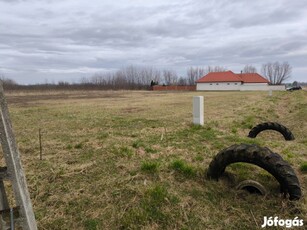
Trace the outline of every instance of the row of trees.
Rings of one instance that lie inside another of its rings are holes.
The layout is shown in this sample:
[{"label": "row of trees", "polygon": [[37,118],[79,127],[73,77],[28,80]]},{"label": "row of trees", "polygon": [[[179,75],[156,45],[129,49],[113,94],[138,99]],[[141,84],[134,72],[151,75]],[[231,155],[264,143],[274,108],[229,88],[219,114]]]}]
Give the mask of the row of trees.
[{"label": "row of trees", "polygon": [[[159,82],[161,78],[161,71],[157,70],[152,67],[143,67],[129,66],[115,72],[111,72],[97,73],[93,76],[88,78],[85,77],[80,80],[80,85],[96,85],[104,88],[119,89],[141,89],[149,86],[151,81]],[[173,83],[170,79],[169,84]]]},{"label": "row of trees", "polygon": [[[104,89],[146,89],[150,87],[150,85],[156,84],[175,85],[194,85],[198,79],[211,72],[223,72],[228,70],[222,66],[192,67],[188,67],[185,77],[177,75],[176,71],[166,69],[164,70],[159,70],[152,67],[148,67],[128,66],[117,71],[111,72],[97,73],[91,77],[85,77],[81,79],[79,84],[73,84],[77,88],[82,86],[86,88],[94,87]],[[277,62],[273,63],[269,63],[263,64],[261,70],[262,75],[272,83],[270,84],[280,84],[290,78],[292,67],[287,62],[281,63]],[[4,85],[11,88],[17,85],[15,81],[0,76],[0,80],[4,81]],[[257,73],[257,68],[251,65],[247,65],[243,68],[242,73]],[[62,81],[57,84],[58,88],[64,88],[72,85],[67,82]],[[47,83],[46,85],[50,87]]]},{"label": "row of trees", "polygon": [[215,67],[209,66],[204,68],[200,67],[191,67],[187,69],[187,77],[178,76],[176,72],[172,70],[165,69],[163,70],[159,70],[152,67],[147,67],[129,66],[118,71],[111,73],[98,73],[91,77],[81,79],[81,84],[89,85],[91,84],[103,86],[110,88],[117,89],[141,89],[150,85],[156,84],[173,85],[194,85],[196,80],[197,80],[205,75],[210,72],[217,72],[226,71],[226,67],[216,66]]},{"label": "row of trees", "polygon": [[[90,84],[103,85],[115,88],[121,88],[138,89],[153,83],[158,83],[168,85],[195,85],[196,81],[205,75],[211,72],[223,72],[228,70],[225,67],[221,66],[193,67],[188,67],[185,77],[181,76],[179,77],[175,71],[171,70],[158,70],[151,67],[143,67],[129,66],[113,73],[102,73],[96,74],[92,77],[88,78],[83,78],[81,81],[82,84]],[[278,62],[270,63],[263,64],[261,68],[261,74],[273,84],[281,84],[290,78],[292,69],[288,62],[280,63]],[[243,68],[242,73],[257,73],[257,68],[251,65],[247,65]]]}]

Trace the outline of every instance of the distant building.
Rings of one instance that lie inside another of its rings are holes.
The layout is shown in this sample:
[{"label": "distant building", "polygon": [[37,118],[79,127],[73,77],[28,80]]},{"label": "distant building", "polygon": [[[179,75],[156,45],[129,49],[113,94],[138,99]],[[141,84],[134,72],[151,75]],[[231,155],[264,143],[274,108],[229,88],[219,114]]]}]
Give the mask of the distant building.
[{"label": "distant building", "polygon": [[203,77],[196,81],[196,90],[238,90],[242,91],[249,90],[285,90],[285,86],[275,86],[269,85],[269,81],[257,73],[246,73],[236,74],[231,71],[224,72],[213,72],[209,73]]}]

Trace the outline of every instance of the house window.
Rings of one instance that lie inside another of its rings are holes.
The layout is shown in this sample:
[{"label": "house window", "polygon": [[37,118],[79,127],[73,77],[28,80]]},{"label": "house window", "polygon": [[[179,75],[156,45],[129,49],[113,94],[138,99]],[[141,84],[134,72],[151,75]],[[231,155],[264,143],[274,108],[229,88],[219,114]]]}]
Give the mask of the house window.
[{"label": "house window", "polygon": [[230,85],[230,83],[227,83],[227,85]]},{"label": "house window", "polygon": [[237,83],[234,84],[237,85]]},{"label": "house window", "polygon": [[219,85],[219,83],[216,83],[216,85]]},{"label": "house window", "polygon": [[212,85],[212,83],[209,84]]}]

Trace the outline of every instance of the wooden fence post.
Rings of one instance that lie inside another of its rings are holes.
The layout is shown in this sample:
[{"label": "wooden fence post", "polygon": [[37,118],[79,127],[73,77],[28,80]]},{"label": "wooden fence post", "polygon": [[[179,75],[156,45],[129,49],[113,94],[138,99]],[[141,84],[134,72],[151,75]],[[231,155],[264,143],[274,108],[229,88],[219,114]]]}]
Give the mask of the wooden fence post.
[{"label": "wooden fence post", "polygon": [[7,166],[7,172],[12,183],[13,190],[16,201],[17,207],[18,205],[21,217],[22,228],[25,230],[37,230],[37,227],[33,210],[32,205],[28,191],[25,175],[21,164],[20,155],[18,150],[13,132],[6,101],[3,90],[2,81],[0,84],[0,136],[1,144],[3,151],[4,158]]}]

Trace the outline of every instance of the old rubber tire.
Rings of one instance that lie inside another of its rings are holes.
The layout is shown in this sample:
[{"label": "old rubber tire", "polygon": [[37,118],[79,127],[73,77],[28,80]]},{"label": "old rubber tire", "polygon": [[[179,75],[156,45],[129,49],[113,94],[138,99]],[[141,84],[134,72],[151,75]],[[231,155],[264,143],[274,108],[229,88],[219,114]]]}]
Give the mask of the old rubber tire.
[{"label": "old rubber tire", "polygon": [[238,162],[244,162],[256,165],[262,168],[267,171],[275,177],[280,184],[282,192],[286,195],[288,192],[290,196],[290,200],[296,200],[300,199],[301,195],[301,191],[298,179],[294,171],[290,165],[285,161],[284,161],[280,155],[271,151],[270,149],[261,147],[257,145],[245,144],[238,145],[233,145],[219,152],[214,158],[210,164],[207,173],[208,178],[218,180],[220,176],[224,173],[226,167],[230,164]]},{"label": "old rubber tire", "polygon": [[243,180],[245,181],[241,181],[236,187],[237,190],[243,190],[245,189],[249,191],[248,188],[252,188],[256,191],[258,191],[258,193],[264,196],[268,193],[266,189],[263,185],[256,181],[252,180]]},{"label": "old rubber tire", "polygon": [[267,122],[259,124],[251,129],[247,137],[254,138],[261,132],[265,130],[274,130],[280,133],[284,136],[285,140],[293,140],[295,139],[293,134],[292,133],[288,128],[278,123],[274,122]]}]

